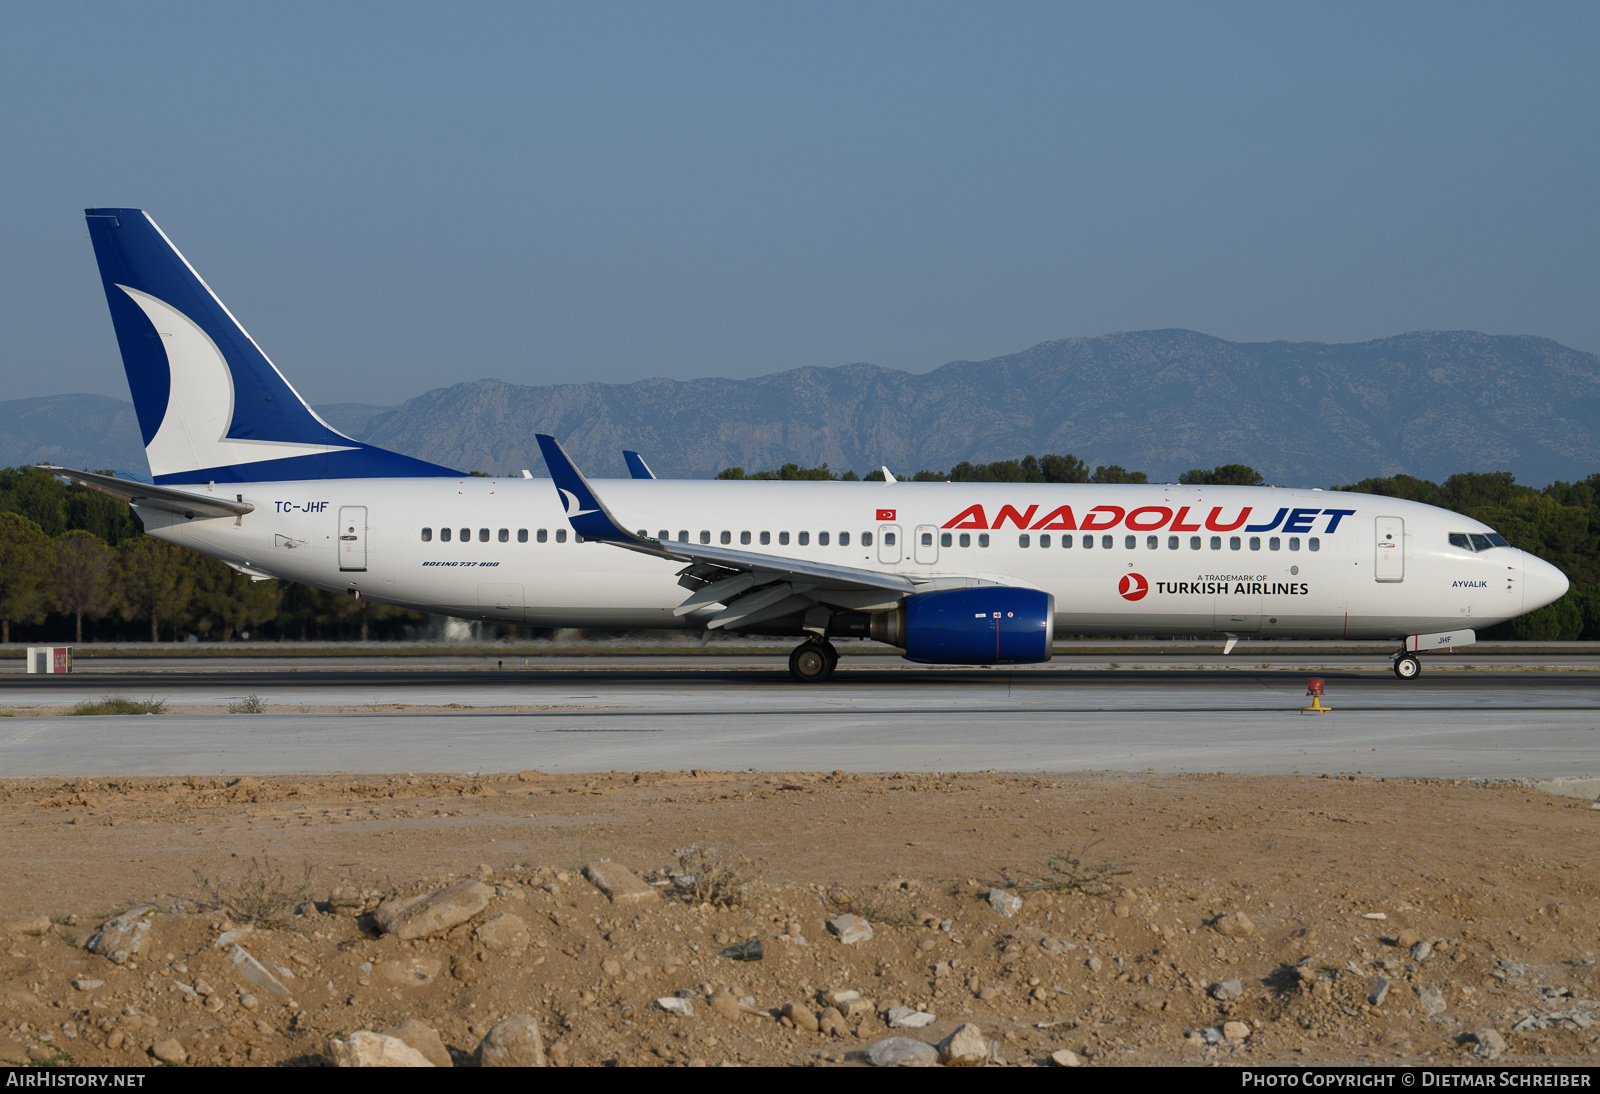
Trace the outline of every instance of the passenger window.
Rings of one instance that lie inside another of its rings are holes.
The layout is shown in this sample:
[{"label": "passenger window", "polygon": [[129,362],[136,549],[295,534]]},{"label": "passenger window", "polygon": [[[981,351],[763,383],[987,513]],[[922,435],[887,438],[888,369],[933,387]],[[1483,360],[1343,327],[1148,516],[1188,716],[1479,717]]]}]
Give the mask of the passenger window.
[{"label": "passenger window", "polygon": [[1132,550],[1136,548],[1137,544],[1137,537],[1132,535],[1125,536],[1125,549]]},{"label": "passenger window", "polygon": [[666,529],[660,529],[658,539],[662,542],[670,542],[670,530]]},{"label": "passenger window", "polygon": [[771,533],[768,531],[761,531],[759,538],[760,545],[770,545],[771,541]]},{"label": "passenger window", "polygon": [[421,530],[421,540],[424,542],[431,542],[433,537],[433,533],[431,528],[426,527]]},{"label": "passenger window", "polygon": [[863,532],[861,536],[861,542],[863,546],[868,547],[872,546],[873,540],[873,534],[870,532]]},{"label": "passenger window", "polygon": [[1270,537],[1268,543],[1269,549],[1272,551],[1277,551],[1281,549],[1281,541],[1279,537]]},{"label": "passenger window", "polygon": [[1240,550],[1242,545],[1241,537],[1235,536],[1229,538],[1229,549],[1235,551]]},{"label": "passenger window", "polygon": [[1467,550],[1473,550],[1471,542],[1467,534],[1451,533],[1448,538],[1451,546]]},{"label": "passenger window", "polygon": [[[933,546],[933,536],[931,532],[921,532],[920,537],[922,546]],[[1026,536],[1022,538],[1026,541]]]},{"label": "passenger window", "polygon": [[896,543],[896,534],[893,532],[884,532],[884,544],[887,546],[894,546]]},{"label": "passenger window", "polygon": [[710,534],[709,530],[701,530],[699,534],[699,540],[701,544],[710,544]]},{"label": "passenger window", "polygon": [[518,530],[517,537],[517,543],[527,543],[529,539],[528,529],[524,528]]},{"label": "passenger window", "polygon": [[462,528],[460,531],[460,541],[464,543],[471,540],[471,528]]},{"label": "passenger window", "polygon": [[450,542],[452,538],[452,529],[448,528],[441,528],[440,533],[440,538],[441,542]]},{"label": "passenger window", "polygon": [[803,531],[797,534],[797,545],[804,546],[809,545],[810,538],[809,532]]},{"label": "passenger window", "polygon": [[1299,537],[1289,537],[1289,551],[1300,551],[1300,541]]},{"label": "passenger window", "polygon": [[1039,544],[1041,548],[1047,548],[1051,547],[1051,536],[1047,534],[1042,534],[1039,538]]},{"label": "passenger window", "polygon": [[825,531],[818,533],[818,542],[819,546],[825,546],[829,545],[830,539],[830,534]]},{"label": "passenger window", "polygon": [[1190,550],[1200,550],[1202,543],[1201,537],[1195,536],[1190,537]]},{"label": "passenger window", "polygon": [[1152,535],[1147,537],[1146,549],[1155,550],[1159,549],[1159,537]]},{"label": "passenger window", "polygon": [[1019,547],[1026,548],[1030,546],[1030,536],[1027,534],[1023,534],[1019,536],[1018,541]]},{"label": "passenger window", "polygon": [[479,531],[478,538],[480,542],[489,542],[490,538],[490,529],[486,528],[481,528]]},{"label": "passenger window", "polygon": [[971,537],[969,533],[962,533],[959,537],[959,547],[967,548],[971,546]]},{"label": "passenger window", "polygon": [[1084,549],[1092,549],[1095,544],[1094,537],[1091,535],[1084,535],[1082,538],[1082,545]]},{"label": "passenger window", "polygon": [[1308,539],[1308,547],[1310,551],[1315,552],[1320,551],[1320,539],[1316,537],[1312,537]]},{"label": "passenger window", "polygon": [[1261,548],[1261,539],[1257,536],[1252,536],[1249,540],[1249,549],[1253,551],[1259,551]]},{"label": "passenger window", "polygon": [[784,531],[779,533],[778,541],[780,545],[788,545],[790,541],[790,532]]},{"label": "passenger window", "polygon": [[[498,530],[497,538],[500,543],[508,543],[510,536],[509,529],[503,528]],[[641,531],[641,537],[643,534]]]},{"label": "passenger window", "polygon": [[1220,536],[1210,537],[1210,548],[1213,550],[1220,550],[1222,546],[1222,540]]},{"label": "passenger window", "polygon": [[842,547],[847,547],[850,543],[850,533],[846,531],[839,532],[839,545]]},{"label": "passenger window", "polygon": [[1476,551],[1485,551],[1491,549],[1492,545],[1489,541],[1488,537],[1481,534],[1474,533],[1470,536],[1473,547]]},{"label": "passenger window", "polygon": [[1179,537],[1175,536],[1169,536],[1167,545],[1169,550],[1175,550],[1179,549],[1180,545]]},{"label": "passenger window", "polygon": [[752,541],[751,533],[748,531],[741,531],[740,536],[740,541],[741,545],[749,545]]},{"label": "passenger window", "polygon": [[564,543],[567,539],[567,529],[557,529],[555,535],[555,541],[558,543]]},{"label": "passenger window", "polygon": [[537,530],[536,537],[537,542],[544,543],[548,541],[548,530],[542,528]]},{"label": "passenger window", "polygon": [[720,543],[723,545],[727,545],[731,544],[731,531],[723,530],[720,534]]},{"label": "passenger window", "polygon": [[990,536],[986,533],[980,533],[978,537],[978,545],[982,548],[987,548],[990,544]]},{"label": "passenger window", "polygon": [[1111,549],[1113,545],[1113,537],[1110,535],[1105,535],[1101,537],[1101,547],[1105,549]]}]

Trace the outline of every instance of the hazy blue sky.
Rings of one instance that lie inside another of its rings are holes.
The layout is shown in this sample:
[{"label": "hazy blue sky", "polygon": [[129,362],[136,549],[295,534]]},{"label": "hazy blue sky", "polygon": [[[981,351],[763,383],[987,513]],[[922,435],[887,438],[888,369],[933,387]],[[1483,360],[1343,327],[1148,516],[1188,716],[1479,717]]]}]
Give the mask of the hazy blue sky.
[{"label": "hazy blue sky", "polygon": [[2,399],[82,390],[127,396],[81,210],[92,205],[145,207],[309,400],[394,403],[430,388],[487,375],[523,383],[756,374],[864,360],[914,371],[1011,352],[1050,338],[1181,326],[1236,340],[1359,340],[1423,328],[1530,333],[1600,352],[1600,4],[1016,4],[54,4],[0,6],[0,310]]}]

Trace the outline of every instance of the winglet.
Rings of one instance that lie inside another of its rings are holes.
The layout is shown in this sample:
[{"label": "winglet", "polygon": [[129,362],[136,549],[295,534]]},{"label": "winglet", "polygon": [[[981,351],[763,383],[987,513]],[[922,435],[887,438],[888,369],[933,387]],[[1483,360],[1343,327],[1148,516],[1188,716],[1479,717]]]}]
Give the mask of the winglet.
[{"label": "winglet", "polygon": [[637,451],[624,450],[623,455],[632,479],[655,479],[656,477]]},{"label": "winglet", "polygon": [[625,530],[604,505],[556,439],[548,435],[536,434],[545,462],[564,505],[569,523],[575,532],[585,538],[607,542],[640,545],[649,542]]}]

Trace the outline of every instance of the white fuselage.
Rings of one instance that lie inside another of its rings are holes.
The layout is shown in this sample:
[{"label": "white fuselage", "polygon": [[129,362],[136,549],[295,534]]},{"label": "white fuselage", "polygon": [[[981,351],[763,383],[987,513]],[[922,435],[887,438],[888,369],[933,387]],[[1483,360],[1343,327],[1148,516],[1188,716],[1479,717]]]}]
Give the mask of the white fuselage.
[{"label": "white fuselage", "polygon": [[[1284,488],[1026,484],[613,480],[593,484],[620,522],[645,534],[921,578],[966,577],[1041,589],[1055,595],[1055,633],[1214,634],[1376,639],[1491,625],[1546,604],[1566,591],[1566,579],[1549,564],[1508,546],[1476,551],[1450,545],[1450,534],[1489,533],[1481,523],[1435,507],[1369,495]],[[463,478],[333,480],[217,485],[214,491],[255,505],[243,518],[196,518],[145,508],[139,511],[149,533],[253,572],[427,612],[551,627],[700,628],[706,614],[673,615],[690,592],[676,581],[682,564],[595,542],[578,542],[549,479]]]}]

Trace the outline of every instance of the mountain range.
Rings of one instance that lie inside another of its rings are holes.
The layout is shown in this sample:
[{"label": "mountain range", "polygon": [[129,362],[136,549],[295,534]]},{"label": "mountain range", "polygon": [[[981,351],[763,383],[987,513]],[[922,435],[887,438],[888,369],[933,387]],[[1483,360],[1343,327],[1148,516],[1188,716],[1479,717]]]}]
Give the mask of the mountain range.
[{"label": "mountain range", "polygon": [[[1436,480],[1459,471],[1510,471],[1534,486],[1600,472],[1600,357],[1539,337],[1457,332],[1417,332],[1355,344],[1291,342],[1235,343],[1187,330],[1156,330],[1045,342],[1018,353],[978,362],[954,361],[921,375],[867,364],[803,368],[742,380],[718,378],[525,386],[487,378],[429,391],[397,406],[339,403],[315,408],[331,425],[352,437],[466,471],[541,473],[534,433],[549,432],[595,477],[626,475],[620,450],[637,449],[661,477],[709,478],[728,466],[767,470],[788,462],[864,472],[886,463],[895,474],[1044,453],[1072,453],[1093,465],[1115,463],[1167,482],[1186,469],[1246,462],[1277,484],[1326,486],[1400,472]],[[132,404],[101,396],[66,395],[0,402],[0,464],[50,461],[77,467],[145,468]]]}]

